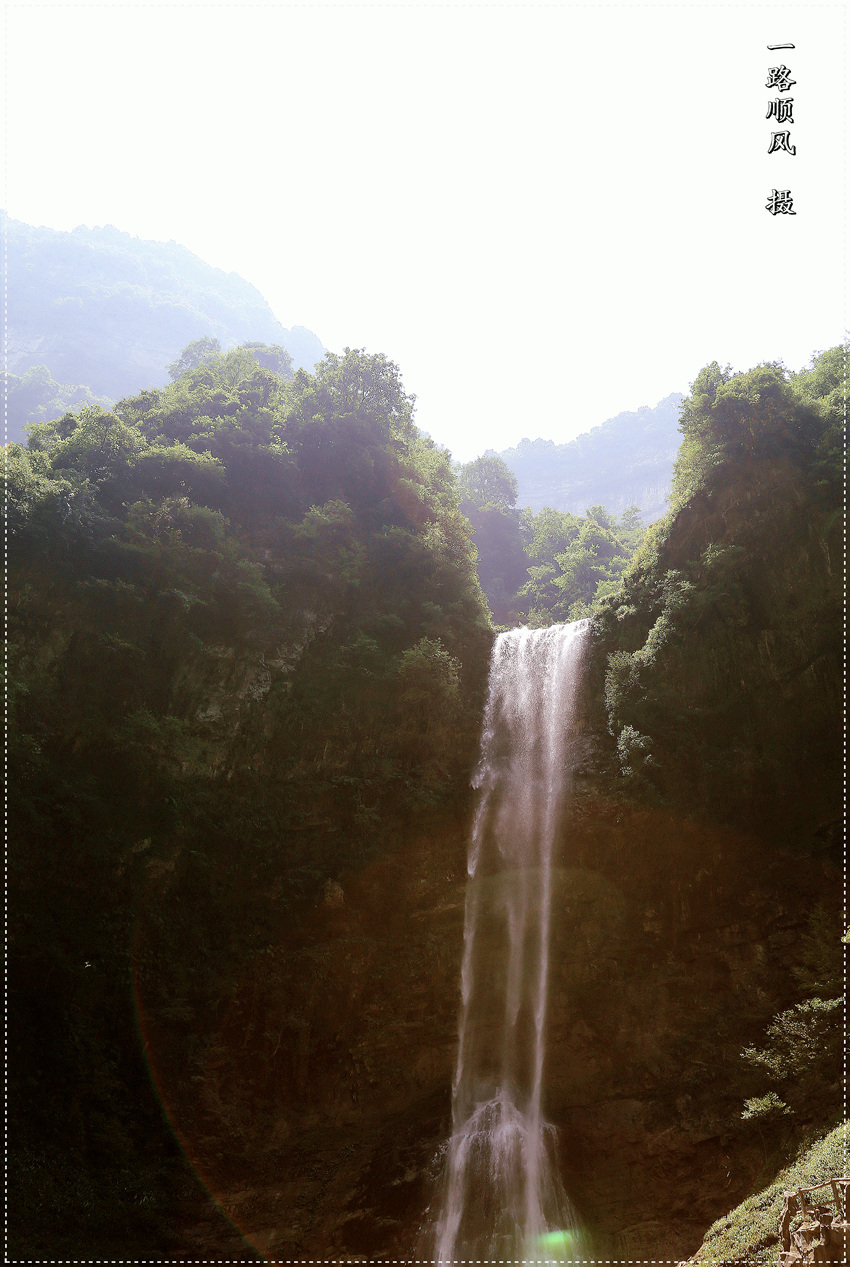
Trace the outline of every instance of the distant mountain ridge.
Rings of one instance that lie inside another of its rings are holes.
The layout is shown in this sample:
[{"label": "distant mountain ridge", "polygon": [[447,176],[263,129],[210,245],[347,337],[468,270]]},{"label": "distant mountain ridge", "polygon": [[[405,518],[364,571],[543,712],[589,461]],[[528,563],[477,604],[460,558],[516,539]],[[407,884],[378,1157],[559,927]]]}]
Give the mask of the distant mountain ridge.
[{"label": "distant mountain ridge", "polygon": [[681,439],[678,422],[682,393],[672,393],[652,408],[644,406],[634,412],[623,412],[568,443],[559,445],[551,440],[523,438],[517,446],[501,451],[500,456],[515,474],[519,485],[517,505],[537,511],[547,506],[581,515],[592,505],[602,504],[613,514],[621,514],[631,504],[639,505],[645,523],[659,518],[666,512],[673,467]]},{"label": "distant mountain ridge", "polygon": [[182,245],[142,240],[111,226],[62,232],[30,225],[4,217],[8,274],[7,369],[20,377],[28,368],[44,364],[59,384],[83,384],[95,395],[115,399],[168,382],[166,367],[188,343],[205,335],[218,338],[224,350],[247,341],[282,344],[292,355],[295,367],[311,369],[326,351],[316,335],[304,327],[283,328],[259,291],[241,276],[212,267]]}]

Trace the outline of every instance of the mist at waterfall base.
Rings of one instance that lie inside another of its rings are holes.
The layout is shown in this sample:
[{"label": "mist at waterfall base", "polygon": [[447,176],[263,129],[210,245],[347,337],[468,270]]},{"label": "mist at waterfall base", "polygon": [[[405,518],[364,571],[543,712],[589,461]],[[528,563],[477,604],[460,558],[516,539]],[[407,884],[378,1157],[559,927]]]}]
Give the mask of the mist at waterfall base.
[{"label": "mist at waterfall base", "polygon": [[453,1088],[452,1135],[446,1147],[439,1189],[420,1239],[420,1255],[438,1262],[466,1259],[561,1261],[586,1258],[587,1249],[557,1171],[555,1128],[543,1120],[541,1109],[543,1078],[553,853],[571,781],[575,727],[575,702],[587,620],[536,630],[522,628],[499,635],[493,648],[479,762],[474,781],[479,797],[469,846],[458,1058]]}]

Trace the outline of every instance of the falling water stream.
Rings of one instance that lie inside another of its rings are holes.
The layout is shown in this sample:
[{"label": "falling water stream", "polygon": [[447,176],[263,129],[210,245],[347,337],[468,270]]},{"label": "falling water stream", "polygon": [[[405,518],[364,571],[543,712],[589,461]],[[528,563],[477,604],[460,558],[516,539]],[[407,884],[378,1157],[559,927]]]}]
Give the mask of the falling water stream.
[{"label": "falling water stream", "polygon": [[539,630],[524,628],[501,634],[494,645],[478,769],[474,782],[480,793],[469,849],[458,1057],[453,1089],[453,1132],[446,1151],[439,1210],[432,1232],[436,1262],[464,1259],[539,1260],[571,1257],[578,1243],[569,1204],[556,1168],[554,1130],[541,1116],[553,850],[570,782],[576,691],[586,620]]}]

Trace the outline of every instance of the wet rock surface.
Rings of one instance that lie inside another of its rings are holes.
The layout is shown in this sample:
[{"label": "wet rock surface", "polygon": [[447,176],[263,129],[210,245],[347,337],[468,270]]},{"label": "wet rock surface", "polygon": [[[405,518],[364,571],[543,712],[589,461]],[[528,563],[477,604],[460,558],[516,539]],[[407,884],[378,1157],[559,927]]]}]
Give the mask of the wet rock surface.
[{"label": "wet rock surface", "polygon": [[[600,1256],[680,1258],[694,1251],[709,1223],[743,1196],[763,1161],[761,1140],[739,1117],[749,1085],[738,1054],[792,997],[788,946],[805,931],[807,908],[840,881],[840,868],[827,851],[791,858],[766,844],[665,813],[584,802],[564,830],[555,882],[544,1116],[558,1128],[561,1172],[580,1219],[593,1232]],[[450,1133],[450,1093],[454,1068],[465,884],[465,822],[434,823],[366,871],[344,878],[345,905],[327,904],[321,892],[309,917],[269,958],[267,969],[238,983],[208,1038],[206,1063],[187,1080],[173,1034],[152,1024],[152,1050],[183,1145],[226,1213],[262,1252],[280,1257],[408,1256],[435,1190],[441,1151]]]},{"label": "wet rock surface", "polygon": [[[834,532],[790,468],[753,471],[682,515],[666,564],[680,569],[713,539],[732,546],[755,520],[747,597],[732,611],[720,594],[692,635],[673,644],[667,670],[651,679],[645,715],[663,771],[654,791],[623,780],[601,702],[608,644],[603,636],[589,661],[572,804],[559,839],[555,880],[543,1115],[557,1127],[564,1185],[603,1258],[681,1259],[694,1252],[710,1223],[746,1196],[766,1160],[766,1142],[740,1112],[753,1083],[739,1056],[797,996],[792,970],[810,913],[818,903],[834,906],[841,890],[836,732],[842,679],[835,630],[836,566]],[[470,816],[466,811],[400,823],[390,846],[369,864],[317,884],[315,900],[218,1004],[201,1059],[189,1070],[179,1036],[152,1005],[151,1044],[179,1134],[222,1207],[263,1253],[284,1257],[409,1256],[434,1193],[450,1122]],[[840,1086],[822,1088],[825,1116],[839,1108]]]},{"label": "wet rock surface", "polygon": [[[841,672],[836,531],[789,470],[722,489],[684,515],[664,565],[682,570],[712,541],[735,546],[748,523],[762,524],[756,543],[748,536],[750,581],[733,604],[720,592],[646,685],[639,726],[653,741],[659,776],[638,786],[623,777],[604,709],[605,637],[589,665],[573,801],[557,845],[543,1115],[558,1128],[561,1172],[580,1219],[593,1233],[600,1258],[677,1260],[695,1252],[708,1225],[747,1194],[766,1157],[762,1138],[740,1115],[752,1086],[738,1056],[795,997],[794,958],[814,906],[839,902],[842,876],[838,832]],[[306,888],[312,833],[343,841],[334,857],[345,859],[344,829],[330,797],[309,807],[297,867],[263,885],[251,872],[248,828],[240,862],[244,919],[265,920],[257,951],[227,978],[187,982],[168,973],[183,966],[158,955],[161,929],[181,924],[179,870],[187,865],[177,835],[150,861],[142,847],[147,906],[137,922],[135,955],[152,965],[138,989],[139,1016],[152,1075],[181,1146],[231,1224],[194,1202],[177,1212],[169,1255],[250,1257],[299,1258],[409,1258],[435,1192],[441,1152],[450,1133],[471,804],[399,817],[370,856],[329,873],[323,859],[309,901],[278,902],[288,882]],[[264,661],[254,652],[205,654],[182,679],[172,663],[160,665],[165,705],[207,727],[204,771],[232,772],[238,762],[272,775],[263,702],[309,641],[306,627]],[[651,621],[645,612],[623,618],[633,648],[643,645]],[[80,639],[71,667],[96,654]],[[62,649],[44,640],[41,654],[56,659]]]}]

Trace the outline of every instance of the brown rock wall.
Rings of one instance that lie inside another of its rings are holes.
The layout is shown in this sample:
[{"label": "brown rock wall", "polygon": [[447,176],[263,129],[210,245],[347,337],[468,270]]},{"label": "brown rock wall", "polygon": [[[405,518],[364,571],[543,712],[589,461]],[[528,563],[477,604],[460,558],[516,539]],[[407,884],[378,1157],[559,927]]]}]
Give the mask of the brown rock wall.
[{"label": "brown rock wall", "polygon": [[[742,1101],[752,1091],[738,1054],[795,995],[789,967],[811,906],[838,882],[839,870],[826,853],[793,860],[768,844],[659,811],[633,810],[584,797],[566,827],[554,887],[545,1113],[558,1128],[561,1166],[568,1190],[602,1257],[682,1258],[695,1250],[707,1225],[743,1195],[763,1160],[759,1134],[740,1120]],[[409,1255],[434,1190],[440,1148],[450,1132],[450,1089],[454,1069],[465,885],[466,822],[433,820],[361,872],[339,877],[345,900],[329,905],[320,889],[313,910],[235,985],[207,1042],[205,1062],[187,1083],[167,1031],[153,1041],[177,1128],[215,1194],[238,1224],[278,1256]]]}]

